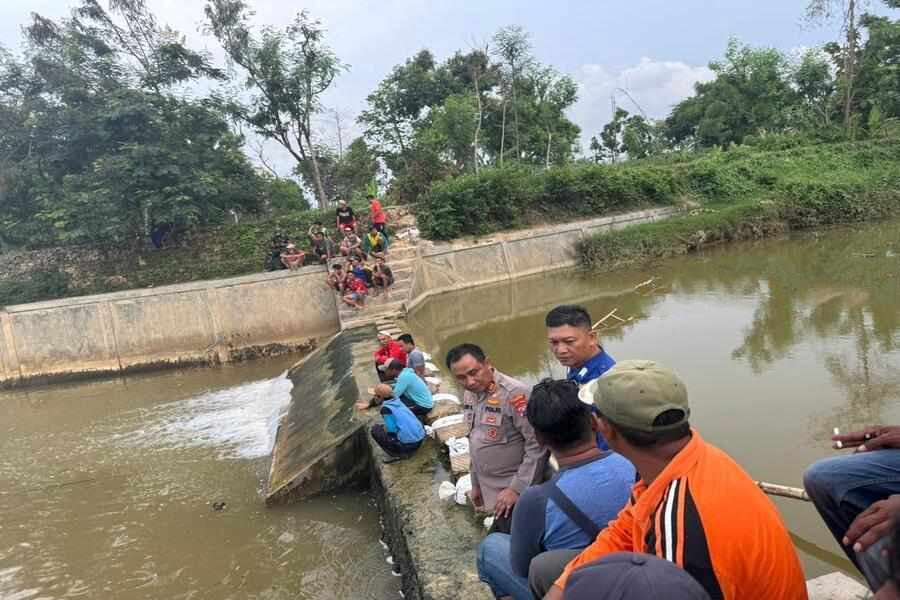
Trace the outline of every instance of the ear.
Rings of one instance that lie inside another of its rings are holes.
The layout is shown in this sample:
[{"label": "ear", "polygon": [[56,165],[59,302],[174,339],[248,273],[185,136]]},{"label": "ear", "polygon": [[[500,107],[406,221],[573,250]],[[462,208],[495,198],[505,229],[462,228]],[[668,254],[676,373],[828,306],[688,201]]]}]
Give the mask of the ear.
[{"label": "ear", "polygon": [[593,430],[600,433],[607,442],[608,444],[612,440],[617,439],[618,435],[614,428],[609,423],[609,422],[595,414],[592,414]]}]

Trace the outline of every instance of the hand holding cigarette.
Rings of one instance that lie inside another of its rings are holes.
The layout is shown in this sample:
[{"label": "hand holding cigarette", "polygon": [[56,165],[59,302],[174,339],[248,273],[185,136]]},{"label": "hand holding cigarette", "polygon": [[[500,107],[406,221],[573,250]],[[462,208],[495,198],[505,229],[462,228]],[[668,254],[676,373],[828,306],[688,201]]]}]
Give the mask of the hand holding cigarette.
[{"label": "hand holding cigarette", "polygon": [[863,452],[881,449],[900,448],[900,427],[894,426],[872,426],[859,431],[840,435],[838,427],[834,429],[833,441],[835,449],[856,448],[855,452]]}]

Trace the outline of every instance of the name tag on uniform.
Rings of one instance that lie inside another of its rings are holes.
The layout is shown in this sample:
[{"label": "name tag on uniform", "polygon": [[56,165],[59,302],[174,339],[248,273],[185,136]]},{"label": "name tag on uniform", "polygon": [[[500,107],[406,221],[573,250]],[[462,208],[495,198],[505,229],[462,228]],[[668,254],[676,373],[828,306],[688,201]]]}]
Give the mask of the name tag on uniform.
[{"label": "name tag on uniform", "polygon": [[502,413],[502,408],[498,406],[485,406],[484,408],[485,412],[496,413]]},{"label": "name tag on uniform", "polygon": [[[491,413],[485,412],[481,418],[481,424],[491,426],[495,428],[501,425],[503,416],[502,413]],[[496,433],[494,437],[490,439],[496,439]]]}]

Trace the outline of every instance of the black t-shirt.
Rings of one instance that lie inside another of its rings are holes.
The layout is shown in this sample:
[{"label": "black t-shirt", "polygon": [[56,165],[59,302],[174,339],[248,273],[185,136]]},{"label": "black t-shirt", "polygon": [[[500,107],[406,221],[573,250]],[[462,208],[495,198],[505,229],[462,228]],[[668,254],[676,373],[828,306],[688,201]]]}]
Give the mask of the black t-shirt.
[{"label": "black t-shirt", "polygon": [[350,224],[355,220],[355,216],[352,208],[348,206],[349,207],[338,207],[336,210],[337,218],[341,224]]}]

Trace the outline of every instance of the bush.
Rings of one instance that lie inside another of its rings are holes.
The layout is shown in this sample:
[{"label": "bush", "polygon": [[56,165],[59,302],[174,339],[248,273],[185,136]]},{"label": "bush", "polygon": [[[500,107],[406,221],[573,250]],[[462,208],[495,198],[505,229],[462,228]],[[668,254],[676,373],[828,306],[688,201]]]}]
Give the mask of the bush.
[{"label": "bush", "polygon": [[12,280],[0,281],[0,306],[5,306],[28,303],[47,299],[64,297],[71,294],[69,287],[69,277],[67,273],[60,271],[36,271],[23,278]]}]

